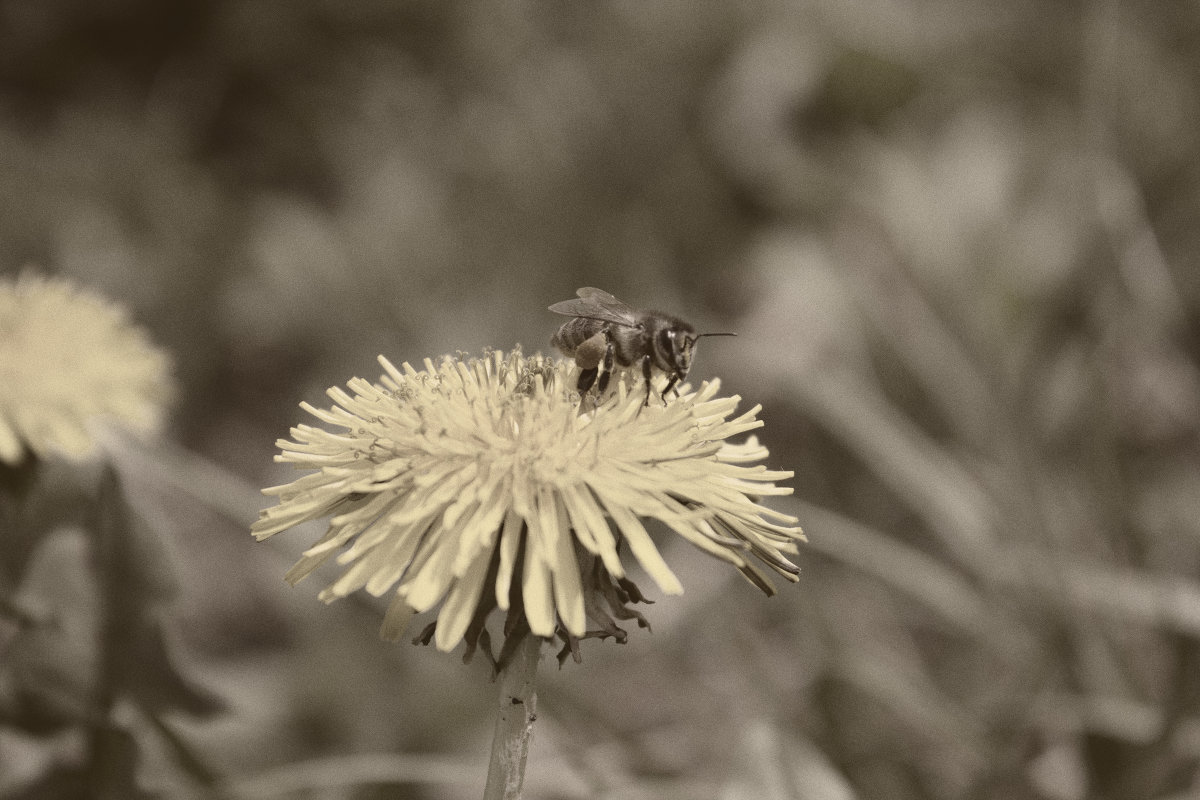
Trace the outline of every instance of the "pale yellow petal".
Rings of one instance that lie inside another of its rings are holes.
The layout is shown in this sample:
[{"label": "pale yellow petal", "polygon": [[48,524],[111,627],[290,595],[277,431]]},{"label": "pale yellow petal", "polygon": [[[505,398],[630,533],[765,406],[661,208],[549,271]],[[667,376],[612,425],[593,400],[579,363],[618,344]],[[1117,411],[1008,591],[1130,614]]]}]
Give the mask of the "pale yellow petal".
[{"label": "pale yellow petal", "polygon": [[542,527],[544,532],[552,532],[547,535],[552,547],[550,568],[553,576],[553,590],[557,612],[569,632],[580,637],[586,630],[586,619],[579,564],[576,558],[573,540],[566,522],[566,515],[556,495],[548,490],[544,490],[539,497],[539,510],[543,518]]},{"label": "pale yellow petal", "polygon": [[435,637],[435,644],[438,649],[445,652],[452,650],[462,639],[473,617],[480,597],[484,588],[483,584],[492,556],[490,552],[480,554],[457,581],[449,593],[445,603],[439,614]]},{"label": "pale yellow petal", "polygon": [[571,523],[577,531],[585,532],[586,540],[593,545],[589,549],[599,554],[605,567],[611,576],[618,578],[624,577],[625,573],[616,548],[616,540],[609,525],[605,519],[590,490],[586,487],[564,486],[562,492]]},{"label": "pale yellow petal", "polygon": [[601,494],[604,504],[630,546],[630,550],[641,565],[664,593],[670,595],[683,594],[683,586],[666,563],[638,518],[621,503],[611,501]]},{"label": "pale yellow petal", "polygon": [[500,535],[500,557],[495,590],[497,604],[501,610],[507,611],[510,606],[511,580],[514,572],[516,559],[525,528],[524,520],[514,511],[510,510],[506,515]]},{"label": "pale yellow petal", "polygon": [[549,567],[538,555],[527,548],[525,554],[522,593],[526,618],[533,634],[544,637],[553,636],[556,626],[554,605],[551,586],[551,575]]}]

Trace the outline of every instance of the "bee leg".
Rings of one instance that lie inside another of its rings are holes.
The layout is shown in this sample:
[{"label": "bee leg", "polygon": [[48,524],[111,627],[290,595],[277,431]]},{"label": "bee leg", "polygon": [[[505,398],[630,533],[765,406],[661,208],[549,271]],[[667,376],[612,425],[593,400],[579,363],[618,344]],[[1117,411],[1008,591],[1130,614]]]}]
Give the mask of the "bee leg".
[{"label": "bee leg", "polygon": [[585,395],[591,387],[595,381],[598,373],[598,368],[594,368],[581,370],[578,377],[577,388],[581,396]]},{"label": "bee leg", "polygon": [[606,392],[609,381],[614,365],[614,347],[610,338],[607,345],[603,361],[603,372],[600,377],[598,387],[598,394],[602,395]]},{"label": "bee leg", "polygon": [[[666,406],[667,403],[666,396],[675,386],[678,380],[678,375],[672,375],[662,393],[661,398]],[[678,395],[678,391],[676,391],[676,395]]]},{"label": "bee leg", "polygon": [[642,371],[646,390],[646,394],[643,407],[648,406],[651,393],[651,357],[647,355],[642,358]]}]

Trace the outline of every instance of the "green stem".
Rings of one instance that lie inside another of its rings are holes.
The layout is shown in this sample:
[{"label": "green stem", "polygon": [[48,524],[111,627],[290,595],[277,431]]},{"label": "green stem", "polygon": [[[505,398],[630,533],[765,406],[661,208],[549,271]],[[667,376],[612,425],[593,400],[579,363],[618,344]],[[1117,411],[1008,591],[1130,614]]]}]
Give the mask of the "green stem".
[{"label": "green stem", "polygon": [[521,796],[527,757],[536,714],[536,673],[542,638],[528,632],[501,674],[496,722],[484,800],[518,800]]}]

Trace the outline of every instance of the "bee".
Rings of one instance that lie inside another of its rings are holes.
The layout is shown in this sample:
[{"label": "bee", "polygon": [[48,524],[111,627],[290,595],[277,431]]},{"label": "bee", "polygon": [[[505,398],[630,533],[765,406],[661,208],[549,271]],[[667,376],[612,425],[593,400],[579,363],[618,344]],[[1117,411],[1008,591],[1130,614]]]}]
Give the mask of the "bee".
[{"label": "bee", "polygon": [[636,310],[608,293],[594,287],[584,287],[577,291],[578,298],[553,304],[548,310],[574,318],[562,324],[550,342],[567,357],[573,356],[581,371],[576,388],[585,396],[599,377],[597,388],[599,396],[605,392],[615,363],[625,367],[640,363],[646,387],[645,405],[649,405],[652,370],[656,368],[670,377],[661,397],[666,404],[666,395],[686,378],[690,368],[696,342],[700,337],[735,335],[731,333],[697,333],[689,323],[672,315],[653,310]]}]

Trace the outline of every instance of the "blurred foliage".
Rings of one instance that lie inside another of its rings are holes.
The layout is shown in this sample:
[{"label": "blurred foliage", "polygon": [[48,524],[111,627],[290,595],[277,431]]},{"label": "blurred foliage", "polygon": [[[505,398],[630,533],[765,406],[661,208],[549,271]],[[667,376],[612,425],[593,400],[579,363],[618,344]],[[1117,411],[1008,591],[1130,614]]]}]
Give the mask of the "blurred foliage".
[{"label": "blurred foliage", "polygon": [[377,640],[379,608],[349,601],[327,608],[281,581],[294,553],[254,546],[246,529],[262,502],[249,487],[282,482],[272,445],[327,386],[374,375],[375,353],[402,360],[515,343],[543,350],[556,322],[544,307],[587,284],[740,337],[705,342],[694,377],[715,375],[763,410],[773,465],[796,470],[796,512],[811,536],[800,585],[767,602],[686,547],[666,553],[688,590],[651,608],[654,634],[585,649],[583,665],[545,671],[527,789],[532,798],[1177,798],[1195,793],[1200,752],[1200,375],[1200,107],[1200,12],[1194,3],[770,0],[725,5],[648,2],[197,2],[0,0],[0,270],[32,264],[70,276],[127,304],[174,355],[182,390],[170,443],[120,452],[114,473],[71,475],[52,465],[0,473],[0,795],[16,798],[121,795],[177,796],[476,797],[482,788],[492,689],[483,666]]}]

